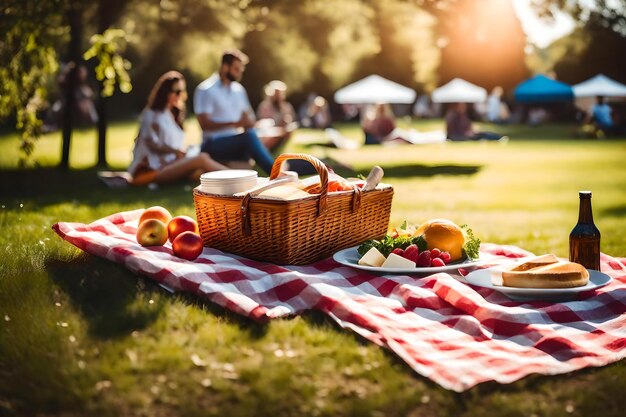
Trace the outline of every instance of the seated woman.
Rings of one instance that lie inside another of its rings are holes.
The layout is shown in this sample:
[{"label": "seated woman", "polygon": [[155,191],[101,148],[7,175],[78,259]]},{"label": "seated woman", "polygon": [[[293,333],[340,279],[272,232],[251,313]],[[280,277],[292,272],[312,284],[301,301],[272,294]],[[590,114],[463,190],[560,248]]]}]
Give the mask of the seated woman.
[{"label": "seated woman", "polygon": [[271,151],[276,150],[288,140],[292,133],[297,127],[296,116],[294,108],[285,98],[287,87],[285,83],[278,80],[274,80],[267,84],[264,90],[266,97],[259,105],[257,112],[257,121],[255,125],[259,137],[265,146]]},{"label": "seated woman", "polygon": [[414,129],[404,129],[396,127],[392,110],[388,104],[378,104],[365,111],[361,123],[363,129],[365,134],[365,145],[380,144],[390,145],[401,144],[427,144],[440,143],[446,140],[443,131],[435,131],[421,132]]},{"label": "seated woman", "polygon": [[167,183],[187,178],[197,180],[202,173],[209,171],[228,169],[229,168],[215,161],[207,153],[200,153],[194,156],[188,156],[183,148],[184,136],[183,124],[185,109],[185,103],[187,96],[184,76],[177,71],[170,71],[161,76],[151,91],[146,106],[141,115],[141,123],[133,152],[133,159],[126,173],[108,175],[104,173],[100,173],[100,178],[108,185],[113,187],[123,185],[123,181],[135,185],[144,185],[150,183]]},{"label": "seated woman", "polygon": [[394,140],[390,136],[396,127],[394,118],[393,118],[391,110],[388,105],[382,104],[377,104],[369,108],[364,111],[361,121],[361,125],[365,135],[365,145],[381,144],[389,139]]},{"label": "seated woman", "polygon": [[332,119],[328,102],[321,96],[316,95],[315,93],[311,93],[305,102],[300,108],[299,116],[301,124],[303,127],[315,129],[324,129],[332,127]]},{"label": "seated woman", "polygon": [[453,141],[479,140],[483,139],[488,140],[501,140],[508,137],[492,132],[475,132],[472,126],[472,122],[467,113],[467,103],[457,103],[448,110],[446,117],[446,132],[447,138]]}]

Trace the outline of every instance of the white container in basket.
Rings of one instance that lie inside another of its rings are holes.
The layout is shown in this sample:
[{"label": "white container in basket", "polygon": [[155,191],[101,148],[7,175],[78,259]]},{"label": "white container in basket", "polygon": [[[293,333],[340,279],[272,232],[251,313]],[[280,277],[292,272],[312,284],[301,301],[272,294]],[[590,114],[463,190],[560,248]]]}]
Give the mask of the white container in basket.
[{"label": "white container in basket", "polygon": [[221,195],[230,195],[245,191],[256,186],[258,174],[255,170],[222,170],[218,171],[208,172],[201,175],[200,180],[201,182],[199,190],[205,193]]}]

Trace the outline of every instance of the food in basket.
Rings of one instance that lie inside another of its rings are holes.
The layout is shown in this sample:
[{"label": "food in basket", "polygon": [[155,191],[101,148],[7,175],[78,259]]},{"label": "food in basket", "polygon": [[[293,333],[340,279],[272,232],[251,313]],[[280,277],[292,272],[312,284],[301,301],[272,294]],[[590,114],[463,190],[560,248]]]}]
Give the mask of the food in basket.
[{"label": "food in basket", "polygon": [[154,218],[150,218],[140,223],[136,233],[137,242],[143,246],[162,246],[168,241],[168,232],[166,224],[160,220]]},{"label": "food in basket", "polygon": [[152,206],[144,211],[140,217],[138,224],[140,224],[144,221],[148,219],[156,219],[162,221],[166,226],[172,218],[170,212],[166,209],[160,206]]},{"label": "food in basket", "polygon": [[[401,257],[414,264],[413,267],[441,267],[453,262],[465,259],[477,259],[480,242],[473,234],[472,230],[468,228],[463,233],[463,228],[448,220],[435,219],[427,221],[418,227],[405,223],[400,228],[394,228],[381,240],[368,240],[358,247],[358,253],[362,256],[358,264],[369,266],[385,266],[386,262],[391,268],[410,268],[409,263],[399,262],[396,257]],[[392,254],[395,261],[387,263],[387,261]]]},{"label": "food in basket", "polygon": [[497,274],[492,275],[494,284],[510,287],[527,288],[569,288],[582,286],[586,285],[589,279],[589,273],[583,266],[577,263],[559,260],[555,255],[549,254],[533,258],[503,271],[500,280]]},{"label": "food in basket", "polygon": [[297,186],[293,184],[285,184],[272,188],[268,189],[260,193],[258,197],[280,199],[287,200],[300,199],[298,198],[310,197],[310,194],[304,191]]},{"label": "food in basket", "polygon": [[[343,191],[337,192],[321,192],[322,185],[327,190],[328,180],[334,180],[333,173],[317,158],[303,154],[282,154],[276,158],[269,177],[270,182],[279,179],[284,161],[301,160],[311,163],[318,175],[311,177],[321,191],[302,198],[286,200],[247,194],[228,196],[209,195],[194,188],[194,204],[202,238],[206,246],[253,259],[283,265],[305,265],[325,258],[344,248],[356,245],[370,238],[383,236],[387,231],[394,189],[391,185],[383,184],[368,192]],[[298,185],[311,180],[307,178]]]}]

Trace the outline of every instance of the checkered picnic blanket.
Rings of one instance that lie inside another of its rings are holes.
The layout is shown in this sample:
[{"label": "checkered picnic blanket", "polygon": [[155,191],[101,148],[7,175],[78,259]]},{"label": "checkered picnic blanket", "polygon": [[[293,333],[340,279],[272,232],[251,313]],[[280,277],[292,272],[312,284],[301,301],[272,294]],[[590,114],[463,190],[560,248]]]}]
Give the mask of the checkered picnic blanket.
[{"label": "checkered picnic blanket", "polygon": [[[341,265],[330,259],[306,266],[280,266],[246,259],[207,248],[197,260],[190,262],[173,256],[169,244],[161,248],[144,248],[137,244],[135,237],[137,222],[142,210],[114,214],[90,224],[58,223],[52,227],[61,237],[86,252],[122,264],[132,271],[144,275],[173,290],[193,292],[237,313],[259,320],[263,320],[296,314],[307,309],[320,309],[343,327],[350,329],[367,339],[394,352],[418,373],[431,379],[446,388],[460,392],[484,381],[513,382],[531,373],[560,374],[591,366],[602,366],[626,357],[626,259],[601,255],[602,271],[612,276],[612,282],[606,287],[580,294],[577,301],[557,303],[537,302],[514,302],[496,291],[469,286],[461,281],[465,270],[457,274],[440,273],[428,276],[376,275]],[[492,265],[531,254],[517,247],[482,244],[480,257],[491,258]]]}]

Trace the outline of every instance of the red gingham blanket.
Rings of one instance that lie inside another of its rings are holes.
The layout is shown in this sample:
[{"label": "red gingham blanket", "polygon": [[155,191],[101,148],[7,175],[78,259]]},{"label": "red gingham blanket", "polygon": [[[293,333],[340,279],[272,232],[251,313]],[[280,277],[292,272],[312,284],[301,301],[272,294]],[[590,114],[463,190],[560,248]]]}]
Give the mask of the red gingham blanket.
[{"label": "red gingham blanket", "polygon": [[[460,392],[484,381],[513,382],[531,373],[559,374],[591,366],[602,366],[626,357],[626,258],[615,258],[602,254],[601,270],[614,278],[608,286],[581,294],[577,301],[557,303],[537,302],[514,302],[498,292],[469,286],[461,281],[461,275],[442,273],[424,277],[395,275],[379,276],[341,265],[330,259],[306,266],[280,266],[254,261],[206,248],[198,259],[192,262],[175,257],[169,244],[162,248],[144,248],[137,244],[134,236],[141,210],[112,215],[88,225],[75,223],[57,223],[52,227],[61,237],[86,252],[122,264],[132,271],[149,277],[172,290],[193,292],[237,313],[259,320],[263,320],[291,315],[313,308],[323,311],[344,327],[379,345],[391,349],[418,373],[449,389]],[[517,247],[482,244],[481,257],[491,258],[495,264],[531,254]]]}]

